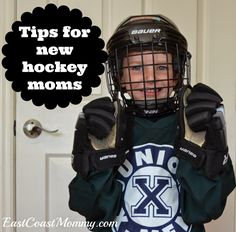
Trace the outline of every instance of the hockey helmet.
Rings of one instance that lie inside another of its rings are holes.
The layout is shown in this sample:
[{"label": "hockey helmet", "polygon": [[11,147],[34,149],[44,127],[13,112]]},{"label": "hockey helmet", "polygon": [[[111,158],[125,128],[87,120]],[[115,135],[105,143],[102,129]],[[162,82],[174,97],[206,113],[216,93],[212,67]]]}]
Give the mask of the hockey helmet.
[{"label": "hockey helmet", "polygon": [[187,49],[187,42],[185,38],[180,32],[175,24],[170,20],[164,16],[160,15],[140,15],[129,17],[119,25],[107,43],[108,58],[107,67],[107,82],[109,91],[113,99],[121,98],[126,108],[133,112],[134,114],[144,116],[151,116],[175,111],[178,107],[177,94],[184,84],[190,82],[190,60],[191,56]]}]

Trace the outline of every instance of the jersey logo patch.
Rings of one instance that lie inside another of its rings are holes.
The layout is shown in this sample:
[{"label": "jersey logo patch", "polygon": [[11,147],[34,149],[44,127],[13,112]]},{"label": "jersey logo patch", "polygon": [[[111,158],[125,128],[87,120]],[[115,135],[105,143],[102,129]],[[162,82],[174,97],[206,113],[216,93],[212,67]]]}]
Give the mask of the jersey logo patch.
[{"label": "jersey logo patch", "polygon": [[178,164],[178,158],[173,155],[174,151],[173,146],[167,145],[158,145],[150,143],[134,147],[132,152],[128,153],[126,161],[118,170],[118,180],[122,185],[122,190],[123,204],[120,212],[116,220],[118,225],[112,229],[117,232],[164,232],[168,231],[179,232],[186,232],[190,231],[191,227],[185,224],[180,214],[179,195],[179,184],[176,177],[176,171]]},{"label": "jersey logo patch", "polygon": [[131,216],[134,217],[139,216],[148,217],[152,216],[153,217],[160,217],[171,216],[171,207],[166,206],[166,205],[161,198],[161,195],[165,192],[167,188],[171,187],[171,181],[169,177],[165,178],[161,178],[158,176],[154,176],[154,182],[151,186],[150,184],[151,180],[151,176],[134,176],[133,179],[133,183],[134,181],[133,187],[136,187],[139,192],[143,195],[142,199],[138,202],[138,204],[131,206]]}]

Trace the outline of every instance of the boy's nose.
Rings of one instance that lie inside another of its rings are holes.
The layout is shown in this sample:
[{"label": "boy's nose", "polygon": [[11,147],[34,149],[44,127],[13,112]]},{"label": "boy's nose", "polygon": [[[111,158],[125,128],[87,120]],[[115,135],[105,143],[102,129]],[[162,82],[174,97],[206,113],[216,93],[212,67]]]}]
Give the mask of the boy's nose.
[{"label": "boy's nose", "polygon": [[150,81],[155,79],[155,75],[156,75],[154,72],[154,70],[153,65],[148,65],[150,66],[145,66],[144,71],[144,76],[145,80]]}]

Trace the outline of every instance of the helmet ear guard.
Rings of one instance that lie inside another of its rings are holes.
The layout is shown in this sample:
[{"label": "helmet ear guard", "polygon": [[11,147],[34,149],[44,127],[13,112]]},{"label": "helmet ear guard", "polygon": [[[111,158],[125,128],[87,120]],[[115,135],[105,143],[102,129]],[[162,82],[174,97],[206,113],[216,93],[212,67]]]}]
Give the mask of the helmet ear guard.
[{"label": "helmet ear guard", "polygon": [[[175,24],[173,23],[165,17],[160,15],[150,15],[146,16],[132,16],[119,25],[115,32],[108,42],[107,45],[108,54],[107,71],[107,82],[109,91],[113,99],[122,98],[124,105],[134,113],[144,116],[149,116],[154,114],[167,113],[170,111],[175,111],[177,107],[177,92],[181,89],[184,84],[188,84],[190,79],[190,60],[191,56],[187,49],[187,42],[183,35],[179,31]],[[146,65],[144,61],[145,54],[152,54],[153,58],[152,66],[154,71],[155,67],[163,64],[154,61],[155,54],[166,54],[166,59],[165,63],[168,68],[170,64],[173,70],[173,77],[168,74],[165,81],[168,83],[167,87],[163,87],[160,80],[156,79],[155,70],[153,73],[153,79],[152,83],[153,87],[148,89],[146,86],[150,86],[144,76],[144,72],[143,71],[142,86],[143,84],[144,99],[139,100],[135,99],[133,94],[141,89],[132,89],[133,81],[129,75],[129,82],[125,82],[131,87],[128,89],[124,86],[124,82],[123,78],[124,68],[128,68],[128,73],[130,73],[130,66],[124,67],[123,62],[125,57],[129,59],[134,52],[139,55],[140,55],[142,62],[140,66],[144,69]],[[168,95],[164,98],[158,98],[156,91],[160,89],[159,85],[163,88],[167,88]],[[148,99],[146,93],[148,91],[154,91],[155,95],[154,99]],[[176,86],[171,86],[169,83],[176,78]],[[171,54],[172,60],[168,62],[168,54]],[[175,94],[171,94],[172,90]]]}]

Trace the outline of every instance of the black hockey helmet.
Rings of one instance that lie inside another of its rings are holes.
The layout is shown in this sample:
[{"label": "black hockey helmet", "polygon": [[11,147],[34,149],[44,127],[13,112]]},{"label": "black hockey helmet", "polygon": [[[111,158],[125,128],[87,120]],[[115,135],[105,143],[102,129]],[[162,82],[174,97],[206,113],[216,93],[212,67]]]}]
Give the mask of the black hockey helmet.
[{"label": "black hockey helmet", "polygon": [[[166,113],[176,110],[178,106],[177,97],[178,92],[185,82],[189,82],[190,76],[190,60],[191,56],[187,49],[187,42],[185,38],[179,31],[176,25],[170,20],[164,16],[160,15],[141,15],[129,17],[119,25],[107,43],[108,58],[107,67],[107,80],[109,91],[114,100],[121,97],[126,108],[138,115],[149,116]],[[146,79],[145,69],[152,69],[152,78]],[[139,70],[139,78],[135,80],[132,75],[133,70]],[[165,77],[163,80],[163,73],[159,75],[159,69],[165,70]],[[147,57],[149,61],[145,61]]]}]

